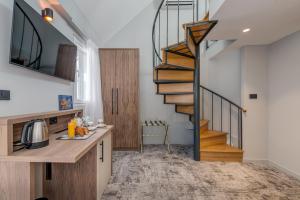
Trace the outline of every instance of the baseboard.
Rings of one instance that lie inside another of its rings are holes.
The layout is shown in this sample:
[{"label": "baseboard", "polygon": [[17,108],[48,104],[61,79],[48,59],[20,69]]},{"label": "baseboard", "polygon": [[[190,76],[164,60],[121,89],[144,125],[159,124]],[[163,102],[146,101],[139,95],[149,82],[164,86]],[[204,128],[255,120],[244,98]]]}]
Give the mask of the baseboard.
[{"label": "baseboard", "polygon": [[284,172],[289,175],[299,180],[300,180],[300,174],[298,174],[295,172],[293,172],[293,171],[286,168],[272,161],[268,161],[268,164],[269,166],[277,169]]}]

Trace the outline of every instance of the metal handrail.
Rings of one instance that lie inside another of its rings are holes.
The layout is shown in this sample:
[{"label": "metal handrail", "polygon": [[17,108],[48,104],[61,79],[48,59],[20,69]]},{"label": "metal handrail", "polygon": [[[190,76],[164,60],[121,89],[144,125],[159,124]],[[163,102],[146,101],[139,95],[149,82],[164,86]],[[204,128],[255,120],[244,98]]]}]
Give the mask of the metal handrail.
[{"label": "metal handrail", "polygon": [[220,98],[221,99],[220,106],[220,122],[221,124],[220,131],[223,132],[223,101],[227,102],[229,105],[229,136],[230,140],[229,142],[231,146],[233,146],[232,141],[232,108],[233,106],[237,108],[238,118],[237,117],[238,125],[237,129],[238,133],[238,147],[242,149],[243,147],[243,117],[242,113],[248,112],[245,109],[233,102],[227,98],[201,85],[200,84],[200,89],[202,89],[202,117],[203,119],[205,115],[204,102],[205,97],[203,96],[205,95],[204,91],[208,91],[211,95],[211,127],[213,131],[214,129],[214,98],[215,96]]},{"label": "metal handrail", "polygon": [[227,98],[211,90],[204,86],[200,85],[200,88],[206,89],[205,90],[210,92],[224,100],[238,108],[244,112],[247,112],[247,110],[238,105]]}]

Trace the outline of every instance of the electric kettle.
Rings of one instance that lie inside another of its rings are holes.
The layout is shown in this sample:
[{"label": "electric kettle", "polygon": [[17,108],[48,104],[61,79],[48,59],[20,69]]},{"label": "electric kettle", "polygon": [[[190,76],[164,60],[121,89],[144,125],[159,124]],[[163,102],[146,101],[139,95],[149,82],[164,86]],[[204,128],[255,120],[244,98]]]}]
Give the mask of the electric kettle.
[{"label": "electric kettle", "polygon": [[28,149],[34,149],[44,147],[48,145],[49,145],[49,138],[47,125],[45,121],[46,120],[32,120],[34,121],[27,122],[24,126],[22,132],[21,143]]}]

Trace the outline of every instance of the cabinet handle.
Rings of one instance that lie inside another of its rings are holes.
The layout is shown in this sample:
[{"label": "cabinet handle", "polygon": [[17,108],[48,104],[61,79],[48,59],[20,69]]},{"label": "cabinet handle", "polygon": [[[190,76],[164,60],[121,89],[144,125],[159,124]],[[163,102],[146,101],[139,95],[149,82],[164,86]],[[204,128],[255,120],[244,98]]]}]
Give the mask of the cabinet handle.
[{"label": "cabinet handle", "polygon": [[100,145],[102,150],[101,153],[102,154],[100,158],[99,158],[103,163],[104,161],[104,141],[102,141]]},{"label": "cabinet handle", "polygon": [[46,180],[51,180],[52,178],[52,164],[50,163],[46,163]]},{"label": "cabinet handle", "polygon": [[117,116],[118,114],[118,87],[117,89]]}]

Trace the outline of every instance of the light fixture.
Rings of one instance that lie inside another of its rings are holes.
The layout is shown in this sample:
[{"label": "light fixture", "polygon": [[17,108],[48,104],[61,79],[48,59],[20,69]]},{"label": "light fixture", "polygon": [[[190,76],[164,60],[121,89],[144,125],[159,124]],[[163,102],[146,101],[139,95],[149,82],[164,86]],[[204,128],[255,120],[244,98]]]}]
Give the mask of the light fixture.
[{"label": "light fixture", "polygon": [[44,20],[48,22],[52,22],[53,20],[53,10],[49,8],[46,8],[42,10],[42,16]]},{"label": "light fixture", "polygon": [[243,33],[246,33],[250,31],[252,29],[249,28],[247,28],[243,30]]}]

